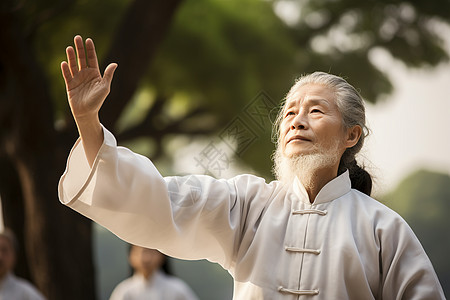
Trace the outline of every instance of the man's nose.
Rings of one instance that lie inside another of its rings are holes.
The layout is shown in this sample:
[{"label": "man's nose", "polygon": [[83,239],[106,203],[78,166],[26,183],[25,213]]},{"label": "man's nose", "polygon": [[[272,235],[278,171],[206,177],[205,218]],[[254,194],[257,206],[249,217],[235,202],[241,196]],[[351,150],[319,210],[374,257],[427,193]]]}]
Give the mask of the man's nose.
[{"label": "man's nose", "polygon": [[307,127],[307,119],[303,113],[298,113],[292,120],[291,124],[291,128],[292,130],[299,129],[306,129]]}]

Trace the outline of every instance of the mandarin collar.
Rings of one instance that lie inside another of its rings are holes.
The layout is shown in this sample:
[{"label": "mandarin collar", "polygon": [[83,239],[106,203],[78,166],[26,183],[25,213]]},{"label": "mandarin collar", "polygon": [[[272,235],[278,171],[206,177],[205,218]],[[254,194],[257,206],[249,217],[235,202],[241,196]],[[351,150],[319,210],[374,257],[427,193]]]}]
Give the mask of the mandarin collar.
[{"label": "mandarin collar", "polygon": [[332,201],[348,193],[351,189],[351,183],[348,170],[346,171],[329,182],[321,189],[314,200],[312,204],[310,203],[308,194],[305,188],[299,179],[296,176],[293,183],[293,192],[300,198],[302,202],[308,204],[315,205]]}]

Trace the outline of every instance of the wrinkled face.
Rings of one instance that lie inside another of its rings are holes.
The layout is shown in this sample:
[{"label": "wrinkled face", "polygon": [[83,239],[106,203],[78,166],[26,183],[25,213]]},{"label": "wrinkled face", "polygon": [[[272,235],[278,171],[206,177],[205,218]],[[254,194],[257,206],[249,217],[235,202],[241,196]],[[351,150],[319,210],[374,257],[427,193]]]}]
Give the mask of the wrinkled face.
[{"label": "wrinkled face", "polygon": [[283,118],[280,125],[280,145],[283,155],[291,158],[300,155],[305,155],[321,153],[337,157],[337,163],[346,149],[347,132],[344,128],[341,114],[336,103],[336,97],[333,90],[323,85],[317,84],[307,84],[302,86],[289,96],[283,111]]},{"label": "wrinkled face", "polygon": [[159,269],[164,261],[164,255],[158,251],[153,249],[149,249],[137,246],[131,246],[129,261],[130,259],[130,264],[136,272],[143,274],[146,277],[153,273],[155,271]]},{"label": "wrinkled face", "polygon": [[4,237],[0,237],[0,278],[2,278],[9,272],[13,269],[15,261],[15,255],[13,245],[12,245],[10,240]]}]

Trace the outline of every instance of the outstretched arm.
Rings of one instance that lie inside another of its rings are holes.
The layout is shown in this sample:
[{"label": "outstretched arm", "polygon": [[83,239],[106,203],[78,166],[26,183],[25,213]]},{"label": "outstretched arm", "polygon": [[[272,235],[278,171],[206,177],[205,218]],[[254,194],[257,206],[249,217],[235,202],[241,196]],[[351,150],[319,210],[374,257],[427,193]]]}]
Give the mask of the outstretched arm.
[{"label": "outstretched arm", "polygon": [[117,67],[115,63],[109,64],[105,70],[103,77],[99,69],[95,48],[92,39],[87,38],[85,49],[82,37],[78,35],[74,39],[76,53],[72,46],[66,47],[67,61],[61,62],[61,69],[65,81],[67,94],[70,107],[78,129],[89,165],[92,166],[96,156],[103,142],[103,134],[101,125],[99,119],[98,113],[103,103],[110,91],[110,87],[114,72]]}]

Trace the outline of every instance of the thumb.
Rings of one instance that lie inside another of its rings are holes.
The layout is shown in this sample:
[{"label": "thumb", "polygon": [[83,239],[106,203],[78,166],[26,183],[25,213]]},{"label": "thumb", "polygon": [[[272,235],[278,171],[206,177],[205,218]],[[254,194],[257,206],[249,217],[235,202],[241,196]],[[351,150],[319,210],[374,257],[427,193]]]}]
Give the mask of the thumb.
[{"label": "thumb", "polygon": [[106,68],[104,72],[104,74],[103,78],[110,84],[113,78],[114,73],[115,71],[118,66],[118,64],[114,63],[110,63]]}]

